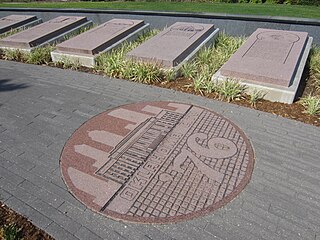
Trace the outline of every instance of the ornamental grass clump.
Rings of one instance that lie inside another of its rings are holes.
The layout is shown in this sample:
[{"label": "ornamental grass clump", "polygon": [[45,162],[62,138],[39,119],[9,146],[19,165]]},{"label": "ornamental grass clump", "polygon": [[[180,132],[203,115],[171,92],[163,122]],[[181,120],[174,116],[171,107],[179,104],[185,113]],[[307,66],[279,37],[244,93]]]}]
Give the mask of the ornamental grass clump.
[{"label": "ornamental grass clump", "polygon": [[225,100],[226,100],[229,102],[233,101],[242,97],[246,88],[246,86],[242,84],[238,81],[234,79],[227,79],[216,83],[217,85],[217,91],[220,99]]},{"label": "ornamental grass clump", "polygon": [[120,77],[123,70],[123,68],[125,65],[121,52],[115,51],[114,51],[109,54],[108,53],[105,59],[104,57],[102,64],[103,72],[107,75],[113,77]]},{"label": "ornamental grass clump", "polygon": [[25,52],[22,51],[18,49],[4,49],[3,52],[3,56],[5,60],[16,61],[25,61],[27,57]]},{"label": "ornamental grass clump", "polygon": [[201,65],[201,70],[196,76],[193,81],[193,86],[195,91],[200,93],[203,94],[203,90],[209,94],[211,89],[207,87],[211,84],[208,83],[211,83],[212,72],[209,66],[207,65],[203,65],[202,67]]},{"label": "ornamental grass clump", "polygon": [[211,77],[221,68],[223,64],[227,62],[233,53],[244,43],[245,39],[244,37],[232,37],[222,33],[217,37],[213,46],[204,48],[200,50],[196,57],[190,62],[183,65],[181,69],[181,75],[186,78],[193,80],[193,89],[202,93],[204,91],[210,93],[216,91],[216,86],[211,81]]},{"label": "ornamental grass clump", "polygon": [[167,70],[163,70],[163,75],[165,80],[168,81],[173,81],[175,80],[177,75],[178,75],[177,71],[174,69],[165,69]]},{"label": "ornamental grass clump", "polygon": [[68,57],[64,56],[63,55],[59,61],[55,63],[55,66],[62,67],[64,69],[79,70],[81,68],[81,64],[79,60],[73,60]]},{"label": "ornamental grass clump", "polygon": [[138,62],[139,63],[135,63],[133,69],[133,75],[130,80],[143,83],[149,83],[147,84],[154,82],[161,81],[162,77],[162,73],[159,67],[156,65],[148,63]]},{"label": "ornamental grass clump", "polygon": [[153,30],[147,32],[140,36],[133,42],[127,42],[123,43],[120,47],[111,51],[100,55],[96,60],[95,70],[103,72],[110,77],[123,78],[134,81],[145,83],[150,83],[155,81],[159,81],[163,78],[163,74],[158,66],[152,64],[140,62],[135,62],[131,60],[125,58],[126,54],[133,49],[159,32],[158,30]]},{"label": "ornamental grass clump", "polygon": [[320,98],[315,96],[309,95],[308,96],[301,99],[302,104],[305,108],[305,112],[310,115],[319,115],[320,113]]},{"label": "ornamental grass clump", "polygon": [[27,63],[40,65],[43,64],[48,64],[52,61],[50,52],[53,51],[54,47],[52,45],[48,45],[46,46],[37,48],[30,52],[25,54],[26,56],[25,60]]},{"label": "ornamental grass clump", "polygon": [[311,75],[313,75],[315,79],[318,90],[320,87],[320,47],[313,47],[311,48],[310,57],[310,71]]},{"label": "ornamental grass clump", "polygon": [[197,72],[197,63],[194,59],[193,61],[188,62],[182,65],[181,70],[180,69],[181,76],[182,76],[188,79],[194,79],[197,74],[198,70]]},{"label": "ornamental grass clump", "polygon": [[37,48],[30,52],[26,52],[18,49],[5,49],[3,52],[3,56],[5,60],[11,60],[24,62],[32,64],[39,64],[37,65],[44,64],[48,64],[52,61],[50,53],[54,48],[53,46],[50,45],[46,46]]},{"label": "ornamental grass clump", "polygon": [[263,99],[266,94],[264,91],[256,89],[254,89],[249,95],[249,102],[251,105],[251,106],[255,108],[258,101]]}]

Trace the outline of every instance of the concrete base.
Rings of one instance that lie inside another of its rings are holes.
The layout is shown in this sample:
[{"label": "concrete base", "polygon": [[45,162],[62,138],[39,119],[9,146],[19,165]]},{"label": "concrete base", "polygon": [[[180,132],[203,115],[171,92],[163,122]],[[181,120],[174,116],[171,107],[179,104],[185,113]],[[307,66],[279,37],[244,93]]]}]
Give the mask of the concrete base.
[{"label": "concrete base", "polygon": [[0,49],[4,49],[19,50],[25,52],[31,52],[37,48],[45,46],[51,44],[55,44],[59,43],[63,41],[67,38],[75,34],[79,34],[80,30],[86,27],[89,27],[93,25],[93,22],[91,21],[87,21],[87,22],[66,32],[51,39],[43,43],[31,48],[22,48],[4,47],[0,47]]},{"label": "concrete base", "polygon": [[84,66],[92,68],[95,66],[96,58],[102,54],[118,47],[120,47],[123,42],[127,41],[131,41],[135,40],[138,36],[142,34],[149,29],[149,24],[145,24],[144,26],[138,29],[119,41],[105,49],[97,54],[93,55],[87,54],[73,54],[62,52],[55,50],[51,52],[51,57],[54,63],[55,62],[61,62],[70,61],[76,63],[78,63]]},{"label": "concrete base", "polygon": [[[313,39],[312,37],[309,37],[305,46],[300,60],[294,76],[292,84],[288,87],[283,87],[270,84],[260,84],[251,82],[245,79],[236,79],[246,86],[247,86],[246,93],[251,94],[255,90],[262,90],[265,94],[264,99],[269,100],[273,102],[279,102],[291,104],[295,100],[296,96],[300,83],[301,78],[308,58]],[[228,77],[222,75],[220,70],[215,74],[213,75],[212,80],[215,81],[222,81],[227,79]]]}]

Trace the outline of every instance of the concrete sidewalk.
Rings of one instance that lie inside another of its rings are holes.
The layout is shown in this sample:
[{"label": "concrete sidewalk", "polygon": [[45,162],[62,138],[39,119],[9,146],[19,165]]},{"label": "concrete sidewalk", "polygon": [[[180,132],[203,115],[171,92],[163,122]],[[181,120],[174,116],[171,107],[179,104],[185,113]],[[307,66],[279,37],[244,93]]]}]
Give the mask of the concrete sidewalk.
[{"label": "concrete sidewalk", "polygon": [[[197,239],[301,239],[320,240],[320,128],[234,105],[211,100],[196,96],[150,86],[61,69],[10,62],[0,60],[0,200],[29,219],[35,224],[57,239]],[[228,118],[240,127],[251,141],[255,151],[256,161],[251,182],[231,203],[207,216],[189,221],[174,224],[150,225],[126,223],[111,220],[89,210],[70,194],[61,178],[59,163],[60,154],[66,141],[76,129],[90,118],[108,109],[129,103],[156,100],[167,100],[197,105],[208,108]]]}]

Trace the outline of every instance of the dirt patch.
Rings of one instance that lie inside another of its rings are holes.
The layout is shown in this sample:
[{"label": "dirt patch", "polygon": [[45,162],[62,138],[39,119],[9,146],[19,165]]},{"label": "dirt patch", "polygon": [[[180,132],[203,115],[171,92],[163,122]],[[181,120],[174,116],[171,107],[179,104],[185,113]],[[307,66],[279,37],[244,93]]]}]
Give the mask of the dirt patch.
[{"label": "dirt patch", "polygon": [[36,227],[28,220],[24,217],[16,213],[5,205],[0,202],[0,240],[5,239],[5,236],[2,236],[1,229],[2,229],[4,225],[8,225],[12,223],[15,223],[17,229],[21,229],[21,238],[17,238],[15,239],[32,240],[53,240],[53,238],[43,231]]}]

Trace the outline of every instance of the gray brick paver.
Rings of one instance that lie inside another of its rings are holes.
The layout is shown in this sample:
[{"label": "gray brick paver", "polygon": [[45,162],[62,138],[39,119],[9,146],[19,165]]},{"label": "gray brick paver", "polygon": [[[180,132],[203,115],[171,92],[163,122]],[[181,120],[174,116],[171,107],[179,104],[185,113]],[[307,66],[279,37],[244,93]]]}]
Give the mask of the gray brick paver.
[{"label": "gray brick paver", "polygon": [[170,240],[174,239],[169,235],[171,234],[163,231],[158,230],[156,227],[143,224],[137,224],[133,227],[137,230],[141,232],[145,233],[145,235],[149,238],[153,240]]},{"label": "gray brick paver", "polygon": [[225,240],[237,239],[241,240],[252,239],[252,235],[250,235],[244,231],[241,231],[241,229],[235,226],[229,227],[229,225],[219,224],[215,223],[211,223],[206,226],[205,231],[209,232],[212,236],[212,239]]},{"label": "gray brick paver", "polygon": [[277,230],[278,232],[281,228],[284,233],[285,231],[283,230],[287,230],[286,232],[290,231],[291,232],[294,234],[295,234],[303,239],[311,239],[311,240],[315,237],[316,233],[310,227],[305,224],[302,227],[300,224],[294,223],[288,220],[282,219],[281,218],[278,224],[278,228]]},{"label": "gray brick paver", "polygon": [[75,234],[76,237],[82,240],[88,240],[86,239],[95,240],[100,240],[104,239],[93,233],[93,232],[82,226]]},{"label": "gray brick paver", "polygon": [[242,210],[242,211],[237,213],[237,215],[240,219],[243,218],[247,221],[252,223],[266,230],[273,232],[275,232],[277,228],[277,221],[274,222],[266,220],[265,217],[260,215],[260,216],[255,212],[254,211]]},{"label": "gray brick paver", "polygon": [[46,232],[52,236],[57,239],[74,240],[79,240],[79,238],[78,238],[63,228],[57,224],[53,222],[45,229]]},{"label": "gray brick paver", "polygon": [[[0,185],[0,199],[15,210],[31,219],[38,226],[59,239],[193,239],[305,239],[320,240],[319,233],[320,208],[318,202],[320,198],[319,180],[320,128],[289,120],[269,114],[245,108],[171,90],[111,79],[89,74],[40,66],[36,66],[4,61],[0,61],[0,76],[4,79],[12,79],[12,83],[27,84],[28,88],[7,92],[0,92]],[[69,193],[61,178],[59,167],[59,157],[65,142],[78,127],[92,116],[111,108],[138,101],[151,101],[155,99],[189,103],[206,107],[224,115],[244,130],[249,137],[255,150],[256,162],[252,180],[242,193],[224,207],[207,216],[186,222],[164,225],[141,225],[118,222],[106,218],[86,208]]]},{"label": "gray brick paver", "polygon": [[79,230],[81,226],[79,223],[62,213],[56,208],[55,208],[47,203],[39,199],[37,199],[30,203],[30,206],[34,208],[45,215],[50,217],[53,221],[55,223],[59,225],[63,228],[69,232],[73,234]]},{"label": "gray brick paver", "polygon": [[276,227],[280,219],[278,216],[273,214],[262,208],[254,203],[252,203],[249,201],[245,201],[242,206],[242,213],[245,214],[249,214],[249,217],[252,218],[256,218],[258,219],[257,222],[265,222],[265,224],[263,224],[263,226],[269,228],[268,226],[270,225],[270,226],[274,231],[274,226]]},{"label": "gray brick paver", "polygon": [[[11,197],[13,196],[8,192],[1,188],[0,189],[0,200],[1,202],[5,202],[7,200]],[[0,180],[1,182],[1,177]]]},{"label": "gray brick paver", "polygon": [[59,196],[50,192],[49,192],[43,188],[36,187],[36,186],[27,180],[25,180],[18,186],[26,190],[33,195],[36,196],[45,202],[56,208],[57,208],[63,204],[65,202]]},{"label": "gray brick paver", "polygon": [[191,225],[191,223],[186,223],[184,224],[180,224],[162,225],[156,226],[154,227],[161,231],[165,232],[171,237],[178,240],[186,240],[197,239],[201,239],[205,240],[214,239],[214,235],[212,233],[203,230],[199,231],[199,229]]},{"label": "gray brick paver", "polygon": [[[9,159],[12,161],[10,161],[5,158],[0,156],[0,166],[6,169],[13,165],[14,163],[13,164],[12,159]],[[0,171],[1,173],[1,169]]]},{"label": "gray brick paver", "polygon": [[[15,172],[8,171],[8,169],[1,166],[0,167],[0,174],[3,178],[3,181],[7,181],[11,183],[10,184],[14,185],[18,185],[20,183],[24,181],[24,178],[14,173]],[[10,167],[13,165],[11,164],[8,166]]]},{"label": "gray brick paver", "polygon": [[38,176],[26,171],[18,166],[14,165],[11,169],[21,176],[22,176],[27,180],[34,184],[35,188],[39,188],[37,187],[43,188],[49,192],[58,195],[60,199],[70,202],[78,206],[82,206],[82,204],[73,197],[69,192],[53,183],[44,179],[39,176]]},{"label": "gray brick paver", "polygon": [[18,157],[11,160],[15,163],[14,164],[18,165],[23,168],[27,171],[29,171],[33,169],[36,165],[30,161],[22,155]]},{"label": "gray brick paver", "polygon": [[16,198],[16,197],[13,196],[11,197],[5,201],[5,204],[9,207],[13,209],[20,214],[21,214],[29,219],[34,224],[39,227],[39,228],[44,229],[48,226],[53,222],[50,218],[49,216],[46,216],[36,210],[25,203]]}]

